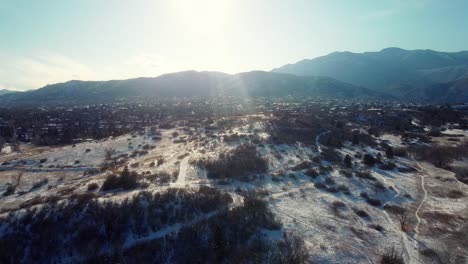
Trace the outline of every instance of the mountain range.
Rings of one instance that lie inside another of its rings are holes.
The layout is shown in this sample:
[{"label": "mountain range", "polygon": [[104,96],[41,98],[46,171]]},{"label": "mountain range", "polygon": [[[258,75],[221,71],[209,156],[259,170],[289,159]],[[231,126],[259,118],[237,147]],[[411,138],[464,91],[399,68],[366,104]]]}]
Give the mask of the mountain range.
[{"label": "mountain range", "polygon": [[350,52],[335,52],[328,55],[308,60],[308,59],[274,69],[273,72],[288,73],[303,76],[313,75],[318,76],[326,76],[355,85],[365,87],[375,91],[387,93],[402,99],[436,103],[449,102],[455,103],[468,101],[468,87],[466,86],[468,78],[468,51],[454,52],[439,52],[431,50],[406,50],[398,48],[387,48],[377,52],[354,53]]},{"label": "mountain range", "polygon": [[10,93],[14,93],[15,91],[4,89],[0,89],[0,96]]},{"label": "mountain range", "polygon": [[68,103],[91,102],[106,102],[125,99],[140,98],[196,97],[210,97],[222,95],[239,96],[274,96],[274,97],[291,95],[302,96],[320,96],[332,98],[347,98],[372,99],[385,98],[383,94],[362,87],[356,86],[327,77],[305,76],[298,76],[290,74],[256,71],[241,73],[233,75],[217,72],[208,72],[186,71],[167,74],[152,78],[139,78],[124,80],[100,81],[79,81],[75,80],[46,86],[40,89],[19,93],[7,94],[0,97],[0,104],[25,104]]},{"label": "mountain range", "polygon": [[293,64],[288,64],[268,72],[256,71],[234,74],[234,75],[218,72],[205,72],[189,71],[166,74],[152,78],[139,78],[123,80],[99,81],[80,81],[76,80],[49,85],[39,89],[20,93],[0,92],[0,105],[17,104],[79,103],[86,102],[107,102],[137,98],[200,97],[224,95],[241,96],[319,96],[331,98],[376,99],[391,99],[432,103],[468,103],[468,51],[454,52],[439,52],[431,50],[406,50],[398,48],[388,48],[377,52],[354,53],[350,52],[336,52],[310,60],[306,59]]}]

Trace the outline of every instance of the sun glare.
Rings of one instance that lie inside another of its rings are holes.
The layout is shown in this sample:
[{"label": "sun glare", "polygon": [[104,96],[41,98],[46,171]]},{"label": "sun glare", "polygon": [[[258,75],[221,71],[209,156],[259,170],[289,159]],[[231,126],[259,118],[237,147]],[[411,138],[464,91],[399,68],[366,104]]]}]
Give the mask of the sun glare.
[{"label": "sun glare", "polygon": [[211,34],[216,33],[222,30],[225,23],[231,13],[232,5],[230,0],[174,0],[173,2],[176,12],[184,26],[197,33]]}]

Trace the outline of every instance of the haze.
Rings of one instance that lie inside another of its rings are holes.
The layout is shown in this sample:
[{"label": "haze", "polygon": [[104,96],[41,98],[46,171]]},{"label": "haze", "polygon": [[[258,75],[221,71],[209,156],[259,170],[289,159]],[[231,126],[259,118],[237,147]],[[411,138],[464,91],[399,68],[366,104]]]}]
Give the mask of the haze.
[{"label": "haze", "polygon": [[0,1],[0,89],[23,90],[39,88],[49,83],[64,82],[72,79],[93,80],[121,79],[145,76],[157,76],[163,73],[186,70],[210,70],[231,73],[253,70],[270,70],[280,65],[327,54],[331,52],[347,50],[357,52],[379,50],[383,48],[395,46],[407,49],[432,49],[442,51],[458,51],[468,48],[468,37],[466,33],[468,2],[464,1],[432,1],[428,0],[408,1],[286,1],[270,0],[248,1],[206,0],[190,1],[186,0],[166,1],[47,1]]}]

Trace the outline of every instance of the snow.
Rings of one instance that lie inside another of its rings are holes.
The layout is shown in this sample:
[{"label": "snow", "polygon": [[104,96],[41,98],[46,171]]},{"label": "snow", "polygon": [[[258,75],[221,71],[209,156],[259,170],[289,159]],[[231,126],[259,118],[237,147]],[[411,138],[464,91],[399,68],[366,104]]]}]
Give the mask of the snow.
[{"label": "snow", "polygon": [[[77,191],[84,191],[89,182],[103,183],[106,173],[83,177],[83,172],[100,166],[104,160],[104,148],[115,148],[116,155],[129,154],[147,144],[157,146],[146,155],[131,158],[128,164],[137,163],[141,164],[133,169],[139,172],[178,171],[176,180],[166,185],[151,184],[146,190],[163,191],[169,187],[186,188],[195,188],[201,185],[209,185],[230,193],[233,199],[231,207],[242,204],[243,197],[235,192],[239,189],[244,190],[262,189],[267,192],[266,199],[275,216],[285,225],[281,231],[264,230],[263,234],[270,239],[278,240],[283,232],[292,232],[304,238],[307,246],[319,262],[330,263],[375,263],[383,250],[393,246],[402,252],[407,263],[424,264],[419,252],[420,248],[432,246],[431,228],[439,224],[425,218],[425,213],[433,211],[456,215],[468,211],[468,195],[457,199],[436,195],[437,191],[459,190],[467,195],[468,187],[455,179],[453,173],[405,158],[394,158],[393,162],[400,166],[420,167],[419,171],[411,173],[401,173],[396,170],[386,171],[374,167],[369,169],[372,175],[385,187],[385,191],[377,190],[374,186],[376,182],[356,177],[348,178],[341,175],[339,166],[329,173],[323,173],[314,180],[300,171],[291,171],[294,166],[321,152],[320,137],[330,132],[325,130],[315,137],[316,146],[307,146],[301,143],[276,145],[266,144],[257,147],[258,151],[268,162],[268,172],[249,182],[231,181],[223,186],[209,179],[205,170],[191,165],[191,161],[203,157],[216,157],[222,152],[233,148],[245,141],[223,142],[222,136],[235,133],[249,135],[255,134],[264,139],[268,138],[263,121],[258,121],[249,128],[249,124],[226,131],[213,131],[217,138],[209,138],[202,132],[191,138],[181,130],[175,129],[163,130],[160,140],[154,142],[148,134],[123,136],[100,141],[78,143],[75,147],[43,148],[25,147],[20,158],[12,154],[0,156],[0,163],[9,160],[11,165],[3,166],[0,175],[0,189],[17,172],[24,171],[24,183],[19,187],[19,191],[29,190],[30,186],[39,179],[47,177],[49,184],[24,195],[16,195],[0,198],[0,208],[12,208],[36,195],[47,196],[69,187],[75,187]],[[371,206],[359,195],[366,191],[370,197],[379,199],[384,204],[393,204],[408,208],[411,218],[408,232],[402,231],[397,217],[379,207]],[[129,236],[124,247],[175,234],[188,223],[180,222],[144,236],[137,237]],[[347,196],[340,192],[332,193],[315,188],[313,183],[322,182],[327,178],[332,178],[337,184],[348,187],[351,195]],[[354,146],[347,142],[338,151],[344,156],[367,152],[375,155],[383,150],[367,146]],[[99,200],[122,200],[142,190],[135,190],[130,192],[105,193]],[[377,139],[394,147],[404,146],[399,135],[384,134]],[[188,140],[184,143],[174,143],[171,134],[177,130],[181,137],[187,136]],[[345,206],[338,215],[331,209],[334,202],[344,202]],[[353,209],[362,209],[370,215],[370,219],[364,219],[354,214]],[[217,212],[211,212],[192,221],[200,221],[212,216]],[[150,168],[149,163],[163,158],[163,163]],[[445,130],[445,134],[461,134],[467,131]],[[380,225],[385,229],[380,233],[370,225]],[[358,161],[354,169],[367,168]],[[40,168],[39,159],[47,158]],[[80,160],[80,164],[74,164],[74,160]],[[320,165],[314,163],[315,170]],[[441,181],[438,177],[450,180]],[[48,186],[55,187],[48,191]]]}]

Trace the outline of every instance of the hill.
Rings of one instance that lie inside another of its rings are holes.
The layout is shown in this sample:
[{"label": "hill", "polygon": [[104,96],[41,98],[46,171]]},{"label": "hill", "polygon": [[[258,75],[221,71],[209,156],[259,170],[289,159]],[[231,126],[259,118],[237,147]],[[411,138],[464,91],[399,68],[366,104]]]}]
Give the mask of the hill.
[{"label": "hill", "polygon": [[297,76],[289,74],[255,71],[231,75],[218,72],[205,72],[187,71],[162,75],[154,78],[140,78],[124,80],[98,81],[79,81],[75,80],[46,86],[39,89],[22,93],[8,94],[0,97],[0,104],[74,103],[87,102],[109,102],[119,100],[130,100],[134,98],[198,97],[212,97],[221,95],[244,96],[282,96],[291,95],[322,96],[334,98],[379,98],[384,95],[365,88],[356,86],[326,77],[304,76]]},{"label": "hill", "polygon": [[[273,72],[290,73],[290,74],[303,75],[326,76],[356,85],[366,87],[376,91],[386,92],[398,97],[404,97],[409,89],[414,94],[421,93],[424,89],[427,93],[433,85],[441,83],[448,83],[463,79],[468,77],[468,51],[454,52],[439,52],[431,50],[406,50],[398,48],[388,48],[377,52],[351,53],[353,52],[335,52],[328,55],[312,59],[303,60],[294,64],[290,64],[274,69]],[[451,96],[443,95],[448,98]]]}]

